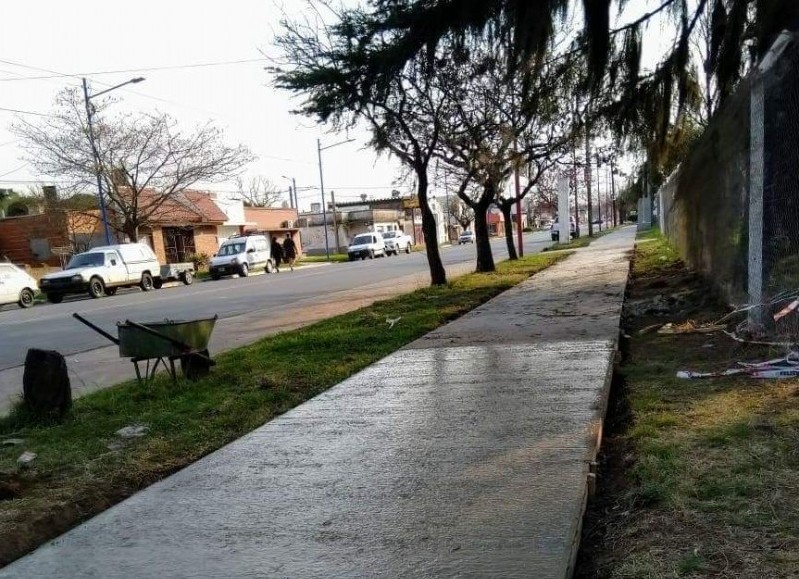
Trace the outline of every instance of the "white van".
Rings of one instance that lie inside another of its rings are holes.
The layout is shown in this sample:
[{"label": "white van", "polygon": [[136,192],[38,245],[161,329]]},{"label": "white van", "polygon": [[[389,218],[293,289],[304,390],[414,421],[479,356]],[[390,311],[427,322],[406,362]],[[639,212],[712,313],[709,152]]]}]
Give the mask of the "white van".
[{"label": "white van", "polygon": [[41,291],[46,294],[48,301],[59,304],[67,294],[87,293],[93,298],[99,298],[105,295],[114,295],[118,288],[138,286],[144,291],[150,291],[160,283],[160,265],[151,248],[141,243],[130,243],[96,247],[86,252],[74,255],[63,271],[43,276],[40,282]]},{"label": "white van", "polygon": [[248,276],[250,271],[263,267],[268,274],[275,270],[275,264],[271,256],[271,248],[268,237],[261,235],[250,235],[231,238],[222,243],[216,255],[212,258],[209,270],[211,278],[217,280],[223,276],[237,274],[242,277]]},{"label": "white van", "polygon": [[35,294],[38,290],[37,281],[20,268],[10,263],[0,263],[0,306],[11,303],[16,303],[23,308],[28,308],[34,305]]},{"label": "white van", "polygon": [[348,248],[348,259],[351,261],[358,259],[363,259],[368,258],[372,259],[376,256],[386,256],[386,245],[381,233],[363,233],[355,236]]}]

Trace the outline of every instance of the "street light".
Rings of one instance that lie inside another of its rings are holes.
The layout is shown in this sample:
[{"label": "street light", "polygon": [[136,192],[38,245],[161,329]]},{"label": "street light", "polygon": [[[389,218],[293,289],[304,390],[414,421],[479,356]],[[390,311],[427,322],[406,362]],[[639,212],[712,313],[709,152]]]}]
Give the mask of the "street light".
[{"label": "street light", "polygon": [[[322,147],[320,139],[317,139],[318,161],[319,166],[320,184],[322,202],[323,220],[325,236],[325,243],[326,255],[328,262],[330,258],[327,224],[327,215],[325,197],[322,160],[322,151],[354,141],[356,139],[348,139],[323,147]],[[334,230],[334,234],[336,237],[336,242],[338,247],[338,232]]]},{"label": "street light", "polygon": [[297,193],[296,182],[295,178],[281,175],[282,178],[290,181],[292,184],[289,191],[290,197],[290,203],[291,207],[295,209],[299,212],[299,208],[298,204]]},{"label": "street light", "polygon": [[137,77],[89,96],[88,86],[86,77],[82,79],[83,90],[87,117],[88,133],[94,161],[101,215],[104,228],[105,239],[107,245],[111,245],[111,236],[107,216],[105,201],[102,187],[102,183],[99,154],[98,153],[94,136],[93,121],[93,115],[94,111],[93,107],[90,103],[91,99],[102,95],[129,84],[135,84],[144,81],[145,77]]}]

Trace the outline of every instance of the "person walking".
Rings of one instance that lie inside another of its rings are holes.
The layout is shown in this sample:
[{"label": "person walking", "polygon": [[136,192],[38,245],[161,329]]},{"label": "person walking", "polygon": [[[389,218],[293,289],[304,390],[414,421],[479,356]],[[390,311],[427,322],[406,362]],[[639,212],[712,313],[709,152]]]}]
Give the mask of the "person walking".
[{"label": "person walking", "polygon": [[283,259],[284,254],[282,245],[279,242],[277,238],[273,236],[271,244],[271,255],[273,260],[274,260],[276,272],[279,273],[280,271],[279,267]]},{"label": "person walking", "polygon": [[287,233],[284,241],[282,246],[283,254],[284,261],[288,264],[293,273],[293,266],[297,258],[297,248],[295,242],[293,241],[291,233]]}]

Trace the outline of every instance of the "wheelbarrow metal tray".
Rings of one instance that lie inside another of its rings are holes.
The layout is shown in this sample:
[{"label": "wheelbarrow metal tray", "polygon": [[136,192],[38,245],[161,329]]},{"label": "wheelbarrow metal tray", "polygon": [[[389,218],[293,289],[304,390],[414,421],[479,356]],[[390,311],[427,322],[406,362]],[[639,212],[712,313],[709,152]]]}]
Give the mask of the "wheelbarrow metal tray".
[{"label": "wheelbarrow metal tray", "polygon": [[[189,353],[172,342],[149,333],[125,323],[118,323],[119,348],[120,356],[138,359],[144,359],[177,356]],[[216,317],[204,319],[183,321],[179,320],[171,320],[155,322],[143,322],[142,324],[160,333],[184,344],[193,352],[206,350],[216,321]]]}]

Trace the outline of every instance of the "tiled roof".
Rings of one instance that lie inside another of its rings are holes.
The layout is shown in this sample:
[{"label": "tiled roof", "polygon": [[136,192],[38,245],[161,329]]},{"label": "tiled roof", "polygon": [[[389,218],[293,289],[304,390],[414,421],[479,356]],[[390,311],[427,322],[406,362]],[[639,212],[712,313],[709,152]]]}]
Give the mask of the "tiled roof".
[{"label": "tiled roof", "polygon": [[200,223],[223,223],[228,220],[227,216],[215,203],[208,192],[192,190],[185,190],[162,200],[160,195],[154,189],[145,189],[139,194],[138,201],[139,207],[144,211],[148,211],[153,204],[161,203],[153,212],[150,219],[154,223],[185,224]]}]

